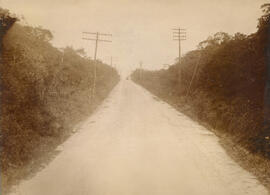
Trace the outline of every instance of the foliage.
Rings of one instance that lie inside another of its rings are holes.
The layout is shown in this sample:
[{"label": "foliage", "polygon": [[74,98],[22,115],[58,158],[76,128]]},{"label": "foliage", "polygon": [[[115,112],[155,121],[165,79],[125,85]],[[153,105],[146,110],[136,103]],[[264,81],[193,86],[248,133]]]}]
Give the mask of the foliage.
[{"label": "foliage", "polygon": [[198,45],[198,49],[187,53],[182,59],[180,64],[175,64],[166,70],[153,71],[137,70],[132,74],[132,79],[164,99],[173,104],[179,106],[182,110],[189,105],[189,111],[185,110],[187,114],[224,134],[231,136],[234,141],[254,152],[258,152],[270,158],[270,125],[266,126],[265,122],[270,115],[265,110],[270,110],[269,99],[264,98],[270,91],[265,93],[270,75],[267,75],[267,54],[268,44],[270,12],[270,4],[266,4],[262,6],[264,13],[259,20],[257,33],[249,35],[237,33],[233,36],[223,32],[216,33]]},{"label": "foliage", "polygon": [[96,95],[94,99],[89,98],[93,87],[93,79],[94,61],[88,59],[82,56],[86,53],[82,50],[75,50],[71,47],[67,47],[61,50],[53,47],[49,42],[53,37],[50,31],[39,27],[22,26],[16,23],[12,26],[16,18],[7,15],[8,11],[0,9],[0,21],[4,21],[10,28],[3,38],[2,47],[2,60],[0,64],[1,78],[1,131],[2,137],[1,144],[2,148],[1,163],[2,173],[5,174],[4,182],[8,183],[14,175],[10,174],[12,169],[19,170],[30,163],[31,164],[36,157],[48,151],[48,147],[52,149],[70,134],[72,129],[77,122],[91,113],[99,103],[103,100],[118,81],[119,77],[116,70],[101,62],[97,63],[98,71],[98,78],[96,88]]}]

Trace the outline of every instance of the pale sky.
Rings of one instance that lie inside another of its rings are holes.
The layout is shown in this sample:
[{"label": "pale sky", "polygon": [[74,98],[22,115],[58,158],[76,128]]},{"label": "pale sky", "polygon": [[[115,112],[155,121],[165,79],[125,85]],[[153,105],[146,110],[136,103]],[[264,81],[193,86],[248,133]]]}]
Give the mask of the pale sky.
[{"label": "pale sky", "polygon": [[199,42],[207,38],[208,36],[220,31],[227,32],[231,34],[238,32],[249,34],[256,31],[257,20],[262,14],[260,7],[263,4],[268,2],[268,0],[37,0],[36,0],[0,0],[0,6],[9,9],[14,13],[24,16],[28,24],[35,26],[40,25],[52,31],[55,39],[51,42],[57,47],[73,46],[76,49],[83,48],[87,51],[89,56],[93,57],[94,53],[94,42],[88,42],[81,39],[83,31],[107,33],[113,34],[112,43],[101,43],[98,50],[98,58],[107,63],[110,63],[110,57],[113,56],[114,61],[121,72],[126,72],[136,68],[141,60],[143,63],[143,67],[149,69],[159,69],[165,64],[172,64],[178,56],[178,45],[176,41],[172,41],[172,28],[179,27],[187,29],[187,40],[183,42],[182,46],[183,54],[191,50],[195,49]]}]

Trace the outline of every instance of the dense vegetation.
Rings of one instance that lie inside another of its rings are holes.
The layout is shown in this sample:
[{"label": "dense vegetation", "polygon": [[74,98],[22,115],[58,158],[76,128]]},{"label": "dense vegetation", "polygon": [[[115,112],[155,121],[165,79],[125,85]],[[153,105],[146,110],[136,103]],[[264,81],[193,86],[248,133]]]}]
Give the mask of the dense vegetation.
[{"label": "dense vegetation", "polygon": [[269,58],[270,32],[270,4],[266,4],[262,6],[264,15],[259,20],[256,33],[248,35],[237,33],[232,36],[226,33],[222,32],[217,33],[199,44],[197,49],[186,54],[181,60],[181,64],[177,63],[168,68],[157,71],[137,70],[132,74],[132,79],[163,99],[176,106],[188,115],[215,130],[221,135],[230,137],[234,143],[241,146],[254,153],[270,158],[270,124],[269,120],[270,112],[270,75],[267,65],[270,67]]},{"label": "dense vegetation", "polygon": [[85,57],[83,50],[75,50],[69,46],[61,50],[51,46],[50,41],[53,37],[50,31],[39,27],[24,26],[15,22],[16,18],[10,16],[7,10],[0,9],[1,49],[1,61],[0,65],[1,75],[1,141],[2,152],[1,157],[2,180],[6,184],[15,179],[12,177],[19,177],[21,173],[16,173],[25,166],[34,163],[33,159],[53,149],[71,133],[74,125],[88,115],[104,99],[119,80],[119,76],[115,69],[99,61],[97,62],[98,74],[96,88],[96,96],[91,99],[91,91],[93,83],[94,61]]}]

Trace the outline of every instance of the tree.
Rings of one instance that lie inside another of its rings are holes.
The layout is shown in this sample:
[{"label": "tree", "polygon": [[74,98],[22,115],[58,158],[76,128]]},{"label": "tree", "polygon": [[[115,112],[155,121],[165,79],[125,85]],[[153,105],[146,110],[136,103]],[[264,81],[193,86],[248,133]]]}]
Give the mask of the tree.
[{"label": "tree", "polygon": [[258,29],[261,30],[268,27],[270,20],[270,3],[266,3],[268,4],[263,4],[261,7],[261,8],[263,12],[263,15],[260,19],[259,17],[259,22],[257,26]]}]

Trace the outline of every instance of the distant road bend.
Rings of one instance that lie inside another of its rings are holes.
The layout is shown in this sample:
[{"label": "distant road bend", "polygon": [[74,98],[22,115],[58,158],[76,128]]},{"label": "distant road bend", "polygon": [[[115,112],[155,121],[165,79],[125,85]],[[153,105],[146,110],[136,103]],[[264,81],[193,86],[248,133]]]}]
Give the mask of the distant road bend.
[{"label": "distant road bend", "polygon": [[257,181],[255,177],[240,167],[229,158],[218,142],[218,138],[212,133],[202,127],[184,115],[175,110],[167,104],[154,98],[151,94],[141,87],[128,80],[123,80],[118,85],[95,113],[79,126],[78,131],[58,148],[62,151],[49,165],[29,180],[24,181],[14,189],[13,195],[244,195],[264,195],[268,194],[265,188]]}]

